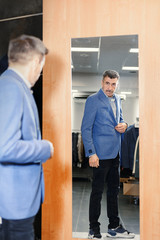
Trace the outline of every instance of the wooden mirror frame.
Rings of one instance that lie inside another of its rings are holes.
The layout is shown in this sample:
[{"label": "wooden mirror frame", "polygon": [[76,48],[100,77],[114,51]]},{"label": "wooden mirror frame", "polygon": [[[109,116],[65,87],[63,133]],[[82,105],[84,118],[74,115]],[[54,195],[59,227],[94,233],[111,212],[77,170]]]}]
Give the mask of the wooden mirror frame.
[{"label": "wooden mirror frame", "polygon": [[160,133],[159,129],[160,117],[159,108],[160,96],[159,92],[160,88],[160,72],[159,67],[160,59],[159,55],[160,49],[159,20],[159,9],[160,5],[159,0],[155,0],[152,4],[150,0],[141,1],[136,0],[55,0],[43,0],[43,39],[50,52],[46,60],[46,64],[44,69],[43,86],[43,138],[51,140],[55,148],[55,153],[53,158],[44,164],[45,186],[45,201],[42,208],[42,240],[72,240],[72,168],[71,113],[71,50],[70,48],[71,38],[138,34],[139,44],[139,83],[140,117],[140,230],[141,240],[159,240],[160,236],[160,220],[159,216],[160,212],[160,183],[159,179],[160,165],[159,157],[160,143]]}]

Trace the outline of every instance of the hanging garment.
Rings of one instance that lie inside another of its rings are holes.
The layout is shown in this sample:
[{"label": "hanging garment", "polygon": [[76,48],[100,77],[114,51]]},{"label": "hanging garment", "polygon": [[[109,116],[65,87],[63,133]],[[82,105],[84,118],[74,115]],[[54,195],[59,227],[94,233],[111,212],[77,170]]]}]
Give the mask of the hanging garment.
[{"label": "hanging garment", "polygon": [[77,149],[78,147],[78,159],[81,164],[83,161],[83,145],[81,133],[79,133],[78,136]]},{"label": "hanging garment", "polygon": [[122,142],[121,155],[121,165],[123,168],[127,168],[131,170],[133,170],[134,156],[135,147],[137,139],[137,138],[139,135],[139,128],[136,128],[134,124],[132,127],[127,130],[124,134],[124,137]]},{"label": "hanging garment", "polygon": [[139,178],[139,136],[138,136],[135,147],[134,158],[133,170],[132,173],[136,176],[134,177]]},{"label": "hanging garment", "polygon": [[73,132],[72,135],[72,162],[73,166],[76,166],[78,161],[78,151],[77,147],[78,137],[78,133]]}]

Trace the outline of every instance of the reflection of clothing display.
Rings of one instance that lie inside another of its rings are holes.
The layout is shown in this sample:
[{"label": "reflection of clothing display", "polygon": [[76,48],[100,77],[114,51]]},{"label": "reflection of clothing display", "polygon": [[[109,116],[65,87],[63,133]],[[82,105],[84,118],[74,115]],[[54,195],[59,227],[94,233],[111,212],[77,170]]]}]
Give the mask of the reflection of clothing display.
[{"label": "reflection of clothing display", "polygon": [[82,163],[84,159],[84,150],[82,138],[81,134],[78,134],[78,140],[77,144],[78,152],[78,159],[80,163]]},{"label": "reflection of clothing display", "polygon": [[139,136],[138,136],[135,147],[134,158],[133,170],[132,173],[136,176],[134,177],[139,178]]},{"label": "reflection of clothing display", "polygon": [[74,133],[73,131],[72,136],[72,160],[73,166],[76,166],[78,161],[78,151],[77,147],[78,137],[78,133]]},{"label": "reflection of clothing display", "polygon": [[134,156],[135,148],[137,139],[139,135],[139,128],[136,128],[134,124],[132,127],[131,127],[125,132],[124,137],[122,142],[121,157],[121,165],[123,168],[127,168],[131,170],[133,170]]},{"label": "reflection of clothing display", "polygon": [[75,166],[77,167],[81,167],[79,168],[83,167],[88,166],[88,158],[85,157],[84,147],[82,139],[82,137],[81,133],[73,132],[72,135],[72,163],[75,168]]}]

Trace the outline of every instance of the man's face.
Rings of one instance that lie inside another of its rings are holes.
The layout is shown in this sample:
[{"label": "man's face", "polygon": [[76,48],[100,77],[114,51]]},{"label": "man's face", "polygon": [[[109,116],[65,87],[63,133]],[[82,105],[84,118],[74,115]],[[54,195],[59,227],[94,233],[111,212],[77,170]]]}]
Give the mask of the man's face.
[{"label": "man's face", "polygon": [[101,84],[102,86],[102,88],[104,92],[108,97],[112,97],[116,89],[118,83],[118,79],[116,78],[114,78],[112,79],[107,76],[102,80]]}]

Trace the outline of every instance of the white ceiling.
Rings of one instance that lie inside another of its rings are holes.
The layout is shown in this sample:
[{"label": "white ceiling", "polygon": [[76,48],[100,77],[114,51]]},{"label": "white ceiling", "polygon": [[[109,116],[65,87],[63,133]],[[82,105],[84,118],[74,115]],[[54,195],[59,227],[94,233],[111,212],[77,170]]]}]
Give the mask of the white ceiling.
[{"label": "white ceiling", "polygon": [[120,75],[120,82],[119,87],[117,90],[118,94],[123,91],[129,91],[133,93],[126,96],[131,97],[138,97],[138,71],[126,71],[122,70],[122,66],[133,66],[138,67],[138,53],[131,53],[128,51],[132,48],[138,48],[138,35],[126,35],[124,36],[115,36],[103,37],[81,38],[73,38],[71,41],[71,47],[80,47],[99,48],[99,52],[72,52],[72,66],[73,64],[72,73],[72,89],[77,90],[80,92],[94,92],[98,90],[101,86],[101,81],[103,72],[108,69],[112,69],[118,71]]}]

